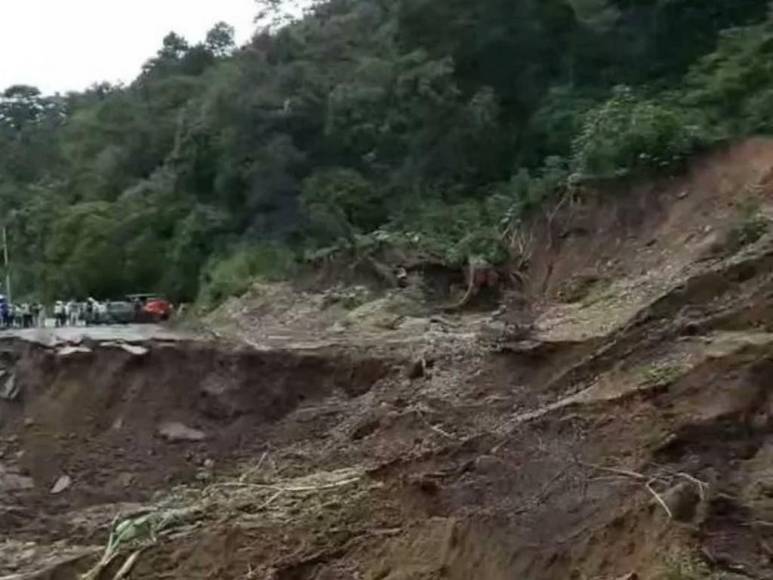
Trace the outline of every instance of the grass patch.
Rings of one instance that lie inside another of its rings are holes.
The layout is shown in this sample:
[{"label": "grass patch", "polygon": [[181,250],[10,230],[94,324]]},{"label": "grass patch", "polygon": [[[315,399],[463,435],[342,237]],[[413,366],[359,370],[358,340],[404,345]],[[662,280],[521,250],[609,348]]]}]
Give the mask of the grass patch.
[{"label": "grass patch", "polygon": [[706,564],[692,554],[685,551],[673,551],[667,555],[655,580],[721,580],[722,576],[712,573]]},{"label": "grass patch", "polygon": [[639,369],[638,374],[640,378],[640,383],[644,385],[659,387],[667,386],[677,381],[683,375],[683,368],[675,364],[658,364],[656,363]]}]

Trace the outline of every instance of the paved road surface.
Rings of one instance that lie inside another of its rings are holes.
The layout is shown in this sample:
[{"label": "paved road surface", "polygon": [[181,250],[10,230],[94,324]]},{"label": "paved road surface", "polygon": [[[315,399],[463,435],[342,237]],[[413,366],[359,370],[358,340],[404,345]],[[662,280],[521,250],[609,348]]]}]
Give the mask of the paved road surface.
[{"label": "paved road surface", "polygon": [[109,325],[85,327],[65,327],[57,328],[50,324],[43,328],[17,329],[0,331],[0,341],[4,338],[16,338],[49,346],[55,346],[61,344],[76,344],[86,340],[101,342],[114,341],[132,343],[154,340],[171,341],[189,339],[194,337],[185,333],[171,330],[164,326],[152,324]]}]

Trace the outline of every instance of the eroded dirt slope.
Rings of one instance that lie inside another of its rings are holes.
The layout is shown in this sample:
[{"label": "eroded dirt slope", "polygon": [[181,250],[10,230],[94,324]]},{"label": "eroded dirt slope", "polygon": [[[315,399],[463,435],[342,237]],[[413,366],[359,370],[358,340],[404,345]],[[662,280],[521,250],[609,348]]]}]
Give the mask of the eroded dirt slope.
[{"label": "eroded dirt slope", "polygon": [[[263,287],[219,313],[218,341],[151,342],[139,350],[97,343],[84,349],[10,342],[3,345],[4,391],[16,393],[0,404],[0,542],[0,578],[173,578],[311,580],[742,578],[773,578],[773,309],[773,228],[767,227],[773,204],[773,143],[756,139],[698,160],[683,177],[579,193],[532,230],[529,266],[503,311],[442,316],[397,292],[377,297],[360,290],[297,294],[289,287]],[[98,566],[112,529],[115,550]]]}]

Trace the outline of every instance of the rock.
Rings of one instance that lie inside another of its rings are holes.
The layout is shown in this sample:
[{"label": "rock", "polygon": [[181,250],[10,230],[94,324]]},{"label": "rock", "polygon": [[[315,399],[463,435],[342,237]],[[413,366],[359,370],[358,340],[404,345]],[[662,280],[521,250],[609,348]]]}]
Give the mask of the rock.
[{"label": "rock", "polygon": [[210,459],[212,458],[206,458],[203,463],[203,467],[206,469],[211,470],[214,468],[215,464],[214,460]]},{"label": "rock", "polygon": [[82,346],[67,346],[57,349],[57,355],[61,357],[65,357],[83,353],[91,353],[92,351],[90,348]]},{"label": "rock", "polygon": [[[20,385],[16,380],[16,374],[12,374],[2,377],[3,381],[0,387],[0,399],[14,402],[18,400],[21,393]],[[7,371],[3,371],[3,375],[5,375]]]},{"label": "rock", "polygon": [[474,467],[475,471],[483,474],[490,473],[502,468],[502,461],[496,457],[488,455],[484,455],[477,458],[474,463]]},{"label": "rock", "polygon": [[487,336],[497,337],[501,336],[505,334],[507,330],[507,325],[506,321],[493,319],[486,324],[483,331]]},{"label": "rock", "polygon": [[684,199],[689,196],[689,192],[688,190],[684,190],[677,194],[677,199]]},{"label": "rock", "polygon": [[435,367],[435,359],[423,356],[416,360],[409,366],[407,375],[410,380],[421,378],[430,377],[432,373],[431,372]]},{"label": "rock", "polygon": [[161,425],[158,430],[159,435],[163,438],[171,442],[198,442],[206,439],[206,434],[199,430],[190,428],[183,424],[178,422],[168,422]]},{"label": "rock", "polygon": [[410,366],[408,370],[407,375],[409,379],[413,380],[421,378],[425,376],[426,366],[426,361],[423,357],[422,359],[415,360]]},{"label": "rock", "polygon": [[135,482],[135,476],[131,473],[121,473],[114,480],[116,485],[120,487],[127,488],[131,487]]},{"label": "rock", "polygon": [[331,328],[331,332],[339,334],[344,333],[347,331],[347,326],[340,321],[334,324]]},{"label": "rock", "polygon": [[211,480],[213,476],[211,472],[206,470],[199,470],[196,474],[195,478],[199,481],[207,481]]},{"label": "rock", "polygon": [[358,422],[351,431],[349,436],[351,440],[357,441],[363,439],[376,432],[381,425],[381,417],[376,415],[371,414],[370,416],[365,417]]},{"label": "rock", "polygon": [[69,488],[72,484],[72,479],[67,475],[61,475],[57,480],[51,489],[50,493],[55,495],[63,492]]},{"label": "rock", "polygon": [[0,491],[5,492],[27,490],[34,488],[34,481],[29,477],[20,474],[7,471],[0,464]]},{"label": "rock", "polygon": [[429,474],[416,474],[409,477],[409,483],[414,486],[427,495],[436,495],[440,490],[440,486],[437,480]]},{"label": "rock", "polygon": [[395,424],[400,418],[402,416],[401,413],[395,410],[388,410],[384,415],[381,421],[381,427],[388,428]]},{"label": "rock", "polygon": [[125,351],[135,356],[143,356],[148,354],[149,348],[137,345],[133,345],[124,343],[120,343],[119,347]]},{"label": "rock", "polygon": [[117,348],[121,349],[133,355],[138,356],[144,356],[151,350],[148,348],[140,345],[136,345],[129,343],[121,341],[109,341],[100,343],[101,347]]},{"label": "rock", "polygon": [[34,425],[35,423],[34,419],[29,417],[24,419],[24,426],[26,427],[30,427]]},{"label": "rock", "polygon": [[491,318],[496,319],[507,314],[508,309],[506,305],[502,304],[492,313]]}]

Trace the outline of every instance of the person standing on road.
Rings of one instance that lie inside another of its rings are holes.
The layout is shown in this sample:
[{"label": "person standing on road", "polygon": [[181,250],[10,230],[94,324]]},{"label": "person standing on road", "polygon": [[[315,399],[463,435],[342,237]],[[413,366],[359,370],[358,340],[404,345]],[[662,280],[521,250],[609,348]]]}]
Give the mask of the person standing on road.
[{"label": "person standing on road", "polygon": [[89,326],[93,324],[95,311],[94,298],[89,297],[86,301],[83,307],[84,316],[83,316],[85,325]]},{"label": "person standing on road", "polygon": [[97,324],[108,324],[109,320],[108,311],[108,302],[97,302],[95,305]]},{"label": "person standing on road", "polygon": [[37,302],[32,304],[31,309],[32,319],[33,319],[32,323],[34,327],[40,327],[45,325],[41,323],[41,317],[44,322],[43,306]]},{"label": "person standing on road", "polygon": [[25,302],[21,305],[20,310],[20,317],[21,327],[26,329],[32,327],[32,313],[31,309],[30,304]]},{"label": "person standing on road", "polygon": [[70,299],[67,303],[65,307],[66,319],[66,325],[73,326],[77,326],[77,303],[74,299]]},{"label": "person standing on road", "polygon": [[139,298],[134,298],[133,300],[134,318],[133,322],[138,323],[136,322],[141,322],[142,312],[143,308],[143,304]]},{"label": "person standing on road", "polygon": [[55,326],[60,327],[64,326],[66,318],[65,306],[62,301],[56,301],[54,308]]},{"label": "person standing on road", "polygon": [[2,326],[5,328],[10,328],[10,312],[9,305],[7,299],[3,298],[0,302],[0,315]]}]

